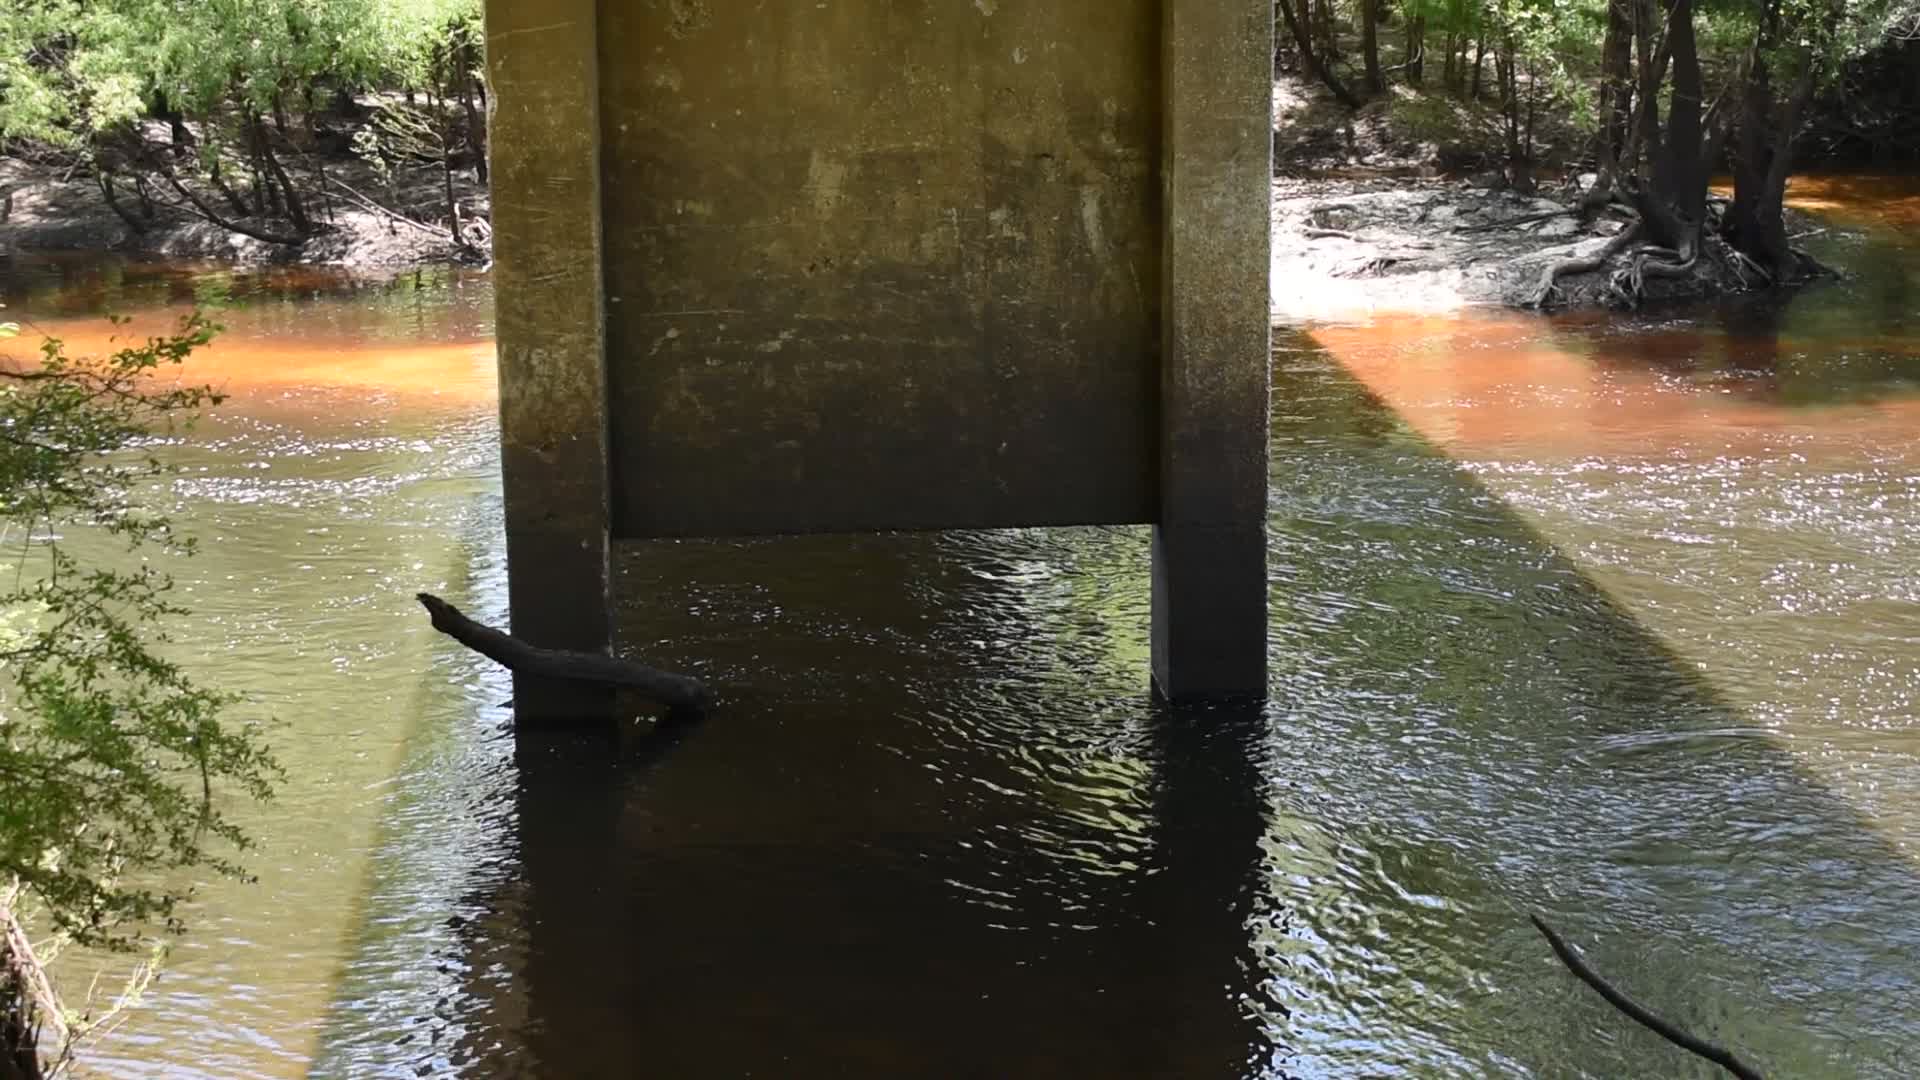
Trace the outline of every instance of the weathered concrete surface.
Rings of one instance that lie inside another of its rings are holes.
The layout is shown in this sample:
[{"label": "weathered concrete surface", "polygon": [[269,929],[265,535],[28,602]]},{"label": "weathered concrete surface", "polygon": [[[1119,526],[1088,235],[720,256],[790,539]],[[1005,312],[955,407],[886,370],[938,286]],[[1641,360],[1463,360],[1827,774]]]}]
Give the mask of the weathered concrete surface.
[{"label": "weathered concrete surface", "polygon": [[[596,53],[595,0],[487,0],[495,244],[495,285],[507,547],[513,633],[538,646],[604,652],[611,638],[608,556],[608,513]],[[604,716],[612,710],[610,693],[515,676],[516,715],[523,723]]]},{"label": "weathered concrete surface", "polygon": [[[766,4],[744,12],[713,0],[612,0],[602,5],[603,114],[616,531],[623,537],[1151,521],[1157,517],[1158,366],[1162,260],[1159,204],[1161,4],[1155,0],[836,0],[831,4]],[[1263,123],[1264,100],[1247,114]]]},{"label": "weathered concrete surface", "polygon": [[1153,667],[1157,688],[1173,700],[1265,696],[1265,538],[1270,330],[1264,281],[1269,259],[1271,9],[1266,0],[1165,0],[1163,166],[1165,264],[1161,362],[1160,494],[1153,554]]},{"label": "weathered concrete surface", "polygon": [[[1270,13],[1263,0],[851,0],[739,10],[704,0],[489,0],[490,61],[495,82],[496,213],[503,426],[515,632],[544,647],[607,648],[607,538],[1155,522],[1155,682],[1171,698],[1259,697],[1264,692],[1267,339]],[[523,716],[606,705],[523,687]]]}]

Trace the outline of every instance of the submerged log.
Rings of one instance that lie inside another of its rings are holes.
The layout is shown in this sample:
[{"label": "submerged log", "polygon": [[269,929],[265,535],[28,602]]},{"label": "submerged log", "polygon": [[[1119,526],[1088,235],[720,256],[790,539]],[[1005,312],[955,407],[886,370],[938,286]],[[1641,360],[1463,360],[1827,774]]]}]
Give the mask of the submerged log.
[{"label": "submerged log", "polygon": [[422,592],[416,597],[429,613],[434,628],[514,672],[561,680],[584,682],[629,690],[677,710],[701,710],[711,701],[708,688],[701,680],[601,654],[536,647],[471,619],[438,597]]},{"label": "submerged log", "polygon": [[1615,987],[1588,965],[1574,948],[1536,913],[1529,917],[1555,954],[1569,970],[1625,1015],[1682,1049],[1712,1062],[1741,1080],[1763,1080],[1759,1072],[1726,1049],[1698,1038],[1659,1017]]}]

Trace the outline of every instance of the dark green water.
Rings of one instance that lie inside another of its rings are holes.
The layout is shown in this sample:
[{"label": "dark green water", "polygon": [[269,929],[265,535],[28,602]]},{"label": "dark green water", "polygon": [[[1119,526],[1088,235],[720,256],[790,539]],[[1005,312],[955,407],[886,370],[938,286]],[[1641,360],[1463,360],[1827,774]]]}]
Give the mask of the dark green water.
[{"label": "dark green water", "polygon": [[[408,597],[421,586],[505,620],[484,280],[434,277],[374,288],[318,279],[218,278],[237,304],[228,351],[209,362],[236,396],[180,454],[190,473],[169,493],[206,548],[185,570],[201,665],[275,717],[291,789],[259,815],[261,884],[211,886],[166,980],[96,1065],[125,1076],[1706,1076],[1713,1073],[1625,1021],[1558,966],[1525,917],[1546,913],[1609,975],[1661,1011],[1783,1076],[1910,1076],[1920,1055],[1920,740],[1912,710],[1920,685],[1920,353],[1910,289],[1920,256],[1883,217],[1829,238],[1828,256],[1873,273],[1802,296],[1775,319],[1738,307],[1627,320],[1379,319],[1277,335],[1270,537],[1272,699],[1263,709],[1171,715],[1146,695],[1146,537],[1132,528],[642,545],[623,555],[628,647],[724,687],[723,707],[694,728],[515,744],[504,732],[506,680],[427,631]],[[63,331],[104,296],[95,268],[56,270],[14,267],[10,310],[42,304]],[[215,277],[121,268],[115,303],[185,302]]]}]

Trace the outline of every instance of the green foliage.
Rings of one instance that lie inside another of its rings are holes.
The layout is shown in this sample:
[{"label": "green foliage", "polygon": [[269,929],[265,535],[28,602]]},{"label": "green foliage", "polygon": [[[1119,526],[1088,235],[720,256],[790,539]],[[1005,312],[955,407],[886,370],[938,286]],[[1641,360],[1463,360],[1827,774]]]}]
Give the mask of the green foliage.
[{"label": "green foliage", "polygon": [[[0,590],[0,881],[16,879],[44,905],[57,930],[86,945],[130,946],[150,922],[178,929],[174,911],[185,890],[151,882],[164,871],[197,869],[244,876],[234,855],[248,840],[221,808],[220,797],[229,787],[253,798],[267,798],[278,770],[253,728],[221,722],[226,696],[201,686],[163,655],[166,619],[183,614],[168,598],[171,582],[150,557],[192,550],[165,518],[138,505],[138,491],[170,470],[144,446],[218,398],[204,387],[160,386],[155,374],[179,364],[218,329],[196,314],[184,320],[177,333],[126,345],[101,360],[73,361],[55,339],[44,341],[36,364],[0,366],[0,531],[13,563]],[[69,550],[67,533],[81,531],[141,553],[132,570],[89,564]]]},{"label": "green foliage", "polygon": [[1387,106],[1390,127],[1413,141],[1439,146],[1471,145],[1488,141],[1497,130],[1497,123],[1489,107],[1444,93],[1400,87],[1390,93]]},{"label": "green foliage", "polygon": [[454,37],[478,39],[480,0],[10,0],[0,6],[0,135],[72,146],[89,134],[133,122],[145,115],[157,93],[190,116],[207,117],[230,104],[265,112],[281,97],[323,83],[345,86],[420,85]]}]

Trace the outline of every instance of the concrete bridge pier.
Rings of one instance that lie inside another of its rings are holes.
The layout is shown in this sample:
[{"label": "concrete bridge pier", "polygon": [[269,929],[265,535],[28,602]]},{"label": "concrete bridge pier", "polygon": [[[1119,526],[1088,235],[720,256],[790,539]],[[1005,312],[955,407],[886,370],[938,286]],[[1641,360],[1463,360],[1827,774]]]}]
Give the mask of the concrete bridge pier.
[{"label": "concrete bridge pier", "polygon": [[[514,634],[545,647],[604,652],[612,646],[608,457],[596,0],[541,0],[535,3],[489,1],[487,8],[490,96],[489,160],[493,199],[495,312],[511,623]],[[533,722],[605,718],[612,713],[612,692],[515,674],[516,717]]]},{"label": "concrete bridge pier", "polygon": [[1271,7],[1242,0],[1165,0],[1162,25],[1161,232],[1164,275],[1160,315],[1159,509],[1152,549],[1152,665],[1155,690],[1172,701],[1266,697],[1266,535],[1270,375]]},{"label": "concrete bridge pier", "polygon": [[[1271,9],[1267,0],[1104,0],[1100,3],[846,0],[743,11],[709,0],[486,0],[502,451],[513,632],[540,646],[601,651],[614,646],[609,553],[622,538],[1132,523],[1153,524],[1153,683],[1170,700],[1262,697],[1265,687]],[[610,713],[607,694],[519,678],[514,692],[521,721],[589,719]]]}]

